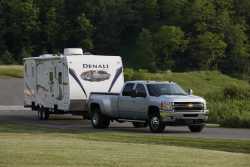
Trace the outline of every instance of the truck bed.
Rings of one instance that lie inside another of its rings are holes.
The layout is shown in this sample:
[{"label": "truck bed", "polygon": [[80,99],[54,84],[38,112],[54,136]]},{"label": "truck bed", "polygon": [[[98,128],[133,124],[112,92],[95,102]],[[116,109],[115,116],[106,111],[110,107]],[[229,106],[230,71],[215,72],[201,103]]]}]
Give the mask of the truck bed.
[{"label": "truck bed", "polygon": [[106,110],[101,112],[104,112],[105,114],[106,115],[112,117],[119,117],[118,107],[119,93],[110,93],[96,92],[92,92],[90,95],[89,102],[91,105],[92,99],[99,104],[102,109],[104,109]]}]

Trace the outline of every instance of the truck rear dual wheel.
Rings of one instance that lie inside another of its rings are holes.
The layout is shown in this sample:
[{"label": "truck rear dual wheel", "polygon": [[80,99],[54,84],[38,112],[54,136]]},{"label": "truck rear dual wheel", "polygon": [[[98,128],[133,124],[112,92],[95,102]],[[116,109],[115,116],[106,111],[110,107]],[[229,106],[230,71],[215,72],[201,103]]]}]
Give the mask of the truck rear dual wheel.
[{"label": "truck rear dual wheel", "polygon": [[190,125],[188,126],[191,132],[201,132],[205,126],[205,124],[199,124],[197,125]]},{"label": "truck rear dual wheel", "polygon": [[162,119],[159,114],[153,114],[155,115],[151,115],[149,118],[149,125],[151,132],[155,133],[159,133],[163,132],[165,128],[165,124],[163,123]]},{"label": "truck rear dual wheel", "polygon": [[110,124],[110,121],[106,116],[102,115],[100,109],[97,107],[95,107],[92,112],[91,115],[91,122],[93,127],[97,129],[101,129],[108,128]]}]

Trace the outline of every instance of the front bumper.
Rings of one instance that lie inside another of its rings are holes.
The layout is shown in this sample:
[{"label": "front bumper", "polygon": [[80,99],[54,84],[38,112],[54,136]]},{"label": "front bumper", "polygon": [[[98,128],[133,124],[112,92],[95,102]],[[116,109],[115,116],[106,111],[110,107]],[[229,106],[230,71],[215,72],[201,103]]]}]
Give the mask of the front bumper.
[{"label": "front bumper", "polygon": [[181,112],[165,111],[160,111],[160,115],[164,123],[176,125],[183,125],[196,124],[205,123],[207,121],[208,117],[208,110],[202,110],[200,111],[192,112],[188,111],[184,112],[185,111]]}]

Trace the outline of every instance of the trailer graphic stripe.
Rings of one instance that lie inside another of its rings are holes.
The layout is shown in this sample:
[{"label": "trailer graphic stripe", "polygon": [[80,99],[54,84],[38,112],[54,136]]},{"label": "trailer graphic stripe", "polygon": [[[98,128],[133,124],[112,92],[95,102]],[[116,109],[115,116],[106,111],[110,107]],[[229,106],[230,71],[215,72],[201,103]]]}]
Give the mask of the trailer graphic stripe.
[{"label": "trailer graphic stripe", "polygon": [[85,90],[82,84],[77,76],[76,72],[72,69],[70,68],[69,67],[69,72],[70,74],[75,80],[81,88],[87,98],[87,95]]},{"label": "trailer graphic stripe", "polygon": [[123,67],[119,67],[121,68],[117,69],[116,73],[110,87],[108,92],[112,92],[111,91],[115,83],[121,74],[123,70]]}]

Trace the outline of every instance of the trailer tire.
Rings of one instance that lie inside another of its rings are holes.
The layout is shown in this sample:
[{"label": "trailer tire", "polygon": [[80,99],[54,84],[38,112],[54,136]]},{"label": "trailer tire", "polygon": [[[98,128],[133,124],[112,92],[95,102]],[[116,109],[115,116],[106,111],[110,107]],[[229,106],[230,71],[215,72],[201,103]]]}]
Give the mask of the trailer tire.
[{"label": "trailer tire", "polygon": [[49,111],[47,110],[49,109],[45,109],[44,112],[44,120],[48,120],[50,115]]},{"label": "trailer tire", "polygon": [[48,109],[47,109],[42,106],[43,107],[39,107],[38,110],[38,119],[41,120],[48,120],[49,118],[49,113]]},{"label": "trailer tire", "polygon": [[45,112],[44,112],[43,108],[39,108],[38,111],[38,119],[40,120],[44,120],[45,116]]},{"label": "trailer tire", "polygon": [[42,111],[39,109],[38,108],[37,115],[38,120],[42,120],[43,116],[42,118]]},{"label": "trailer tire", "polygon": [[97,129],[101,129],[108,128],[110,124],[110,120],[105,116],[102,113],[101,115],[101,111],[99,107],[93,107],[92,111],[91,112],[91,122],[93,127]]}]

